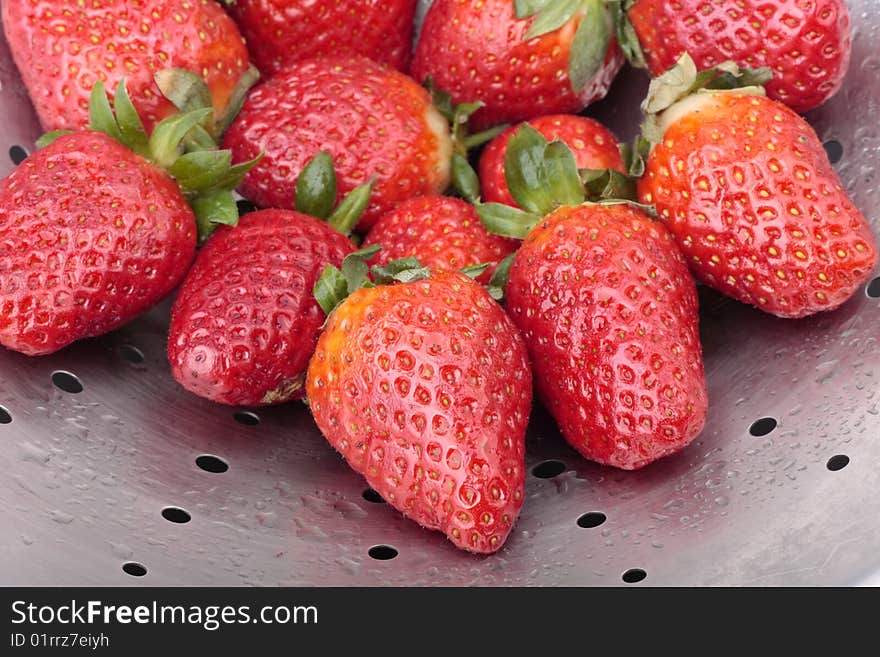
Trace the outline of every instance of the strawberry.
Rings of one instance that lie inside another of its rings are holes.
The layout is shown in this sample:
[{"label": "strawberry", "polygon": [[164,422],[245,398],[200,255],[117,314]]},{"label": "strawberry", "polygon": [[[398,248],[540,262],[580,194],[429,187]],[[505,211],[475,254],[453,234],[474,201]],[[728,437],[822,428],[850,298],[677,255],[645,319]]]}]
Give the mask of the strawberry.
[{"label": "strawberry", "polygon": [[444,190],[449,182],[452,145],[447,122],[431,104],[429,93],[405,75],[360,57],[329,57],[309,60],[283,70],[253,91],[225,136],[224,145],[240,158],[252,158],[262,151],[266,156],[245,178],[239,192],[260,207],[291,208],[295,199],[295,183],[305,164],[318,152],[327,151],[333,156],[339,177],[339,196],[345,194],[374,175],[378,176],[370,205],[363,216],[359,228],[365,231],[385,212],[401,201],[411,197],[438,193]]},{"label": "strawberry", "polygon": [[370,184],[357,189],[333,212],[336,195],[336,182],[331,157],[323,152],[305,169],[298,191],[297,210],[263,210],[244,215],[236,228],[222,227],[206,244],[183,283],[173,306],[168,345],[168,356],[174,378],[189,391],[213,401],[230,405],[259,406],[281,403],[302,397],[306,368],[326,316],[313,297],[313,287],[326,264],[341,266],[344,258],[356,249],[346,235],[357,221],[369,198]]},{"label": "strawberry", "polygon": [[405,72],[409,64],[416,0],[349,0],[343,3],[338,0],[319,0],[305,3],[301,0],[234,0],[229,10],[247,41],[249,51],[254,62],[264,75],[271,75],[293,63],[317,56],[354,54],[365,56],[377,62],[384,63]]},{"label": "strawberry", "polygon": [[51,133],[37,143],[44,147],[26,159],[0,185],[0,345],[30,355],[50,354],[77,340],[112,331],[158,303],[178,285],[195,255],[197,225],[208,232],[217,221],[235,222],[235,204],[227,187],[234,186],[245,167],[230,167],[228,152],[195,152],[180,157],[179,146],[185,134],[208,117],[210,109],[171,117],[158,125],[149,140],[121,81],[115,93],[117,116],[113,114],[101,83],[92,92],[90,129],[69,133]]},{"label": "strawberry", "polygon": [[163,96],[153,77],[160,70],[175,67],[187,69],[206,78],[219,123],[226,122],[255,76],[248,68],[248,57],[243,40],[234,23],[216,3],[199,0],[106,0],[72,3],[67,0],[5,0],[2,4],[2,20],[6,38],[44,129],[49,130],[81,128],[88,124],[88,97],[96,82],[101,81],[112,89],[127,75],[127,89],[149,132],[160,121],[174,112],[174,107]]},{"label": "strawberry", "polygon": [[[549,115],[530,120],[528,123],[548,140],[561,140],[574,154],[578,168],[596,170],[613,169],[625,172],[624,163],[617,144],[617,138],[604,126],[592,119],[575,115]],[[508,145],[519,126],[514,126],[509,128],[489,143],[481,155],[479,165],[481,189],[483,201],[501,203],[516,207],[516,203],[510,194],[505,177],[505,161]]]},{"label": "strawberry", "polygon": [[[653,145],[638,191],[641,202],[654,204],[687,257],[696,278],[725,294],[778,316],[796,318],[836,308],[853,295],[870,274],[877,261],[877,244],[863,215],[850,200],[813,129],[788,107],[764,97],[761,87],[720,91],[706,88],[693,93],[697,74],[693,61],[685,56],[676,67],[653,83],[647,102],[646,136]],[[741,72],[727,66],[732,72],[701,74],[703,86],[715,77],[726,85]]]},{"label": "strawberry", "polygon": [[517,248],[516,241],[490,234],[483,226],[477,213],[473,206],[459,199],[438,196],[408,199],[380,218],[364,239],[364,246],[381,245],[382,249],[374,259],[377,264],[386,265],[393,260],[409,257],[414,257],[433,271],[452,271],[484,263],[491,266],[476,279],[487,284],[496,266]]},{"label": "strawberry", "polygon": [[845,0],[743,0],[733,3],[720,0],[629,0],[621,41],[634,61],[645,63],[653,75],[658,76],[674,65],[685,51],[693,58],[699,69],[708,69],[728,60],[752,68],[769,67],[775,76],[766,88],[769,97],[786,104],[797,112],[804,112],[816,108],[838,92],[849,65],[851,50],[850,19]]},{"label": "strawberry", "polygon": [[[332,311],[308,369],[307,394],[313,415],[324,436],[388,503],[424,527],[440,530],[459,548],[478,553],[493,553],[502,547],[523,504],[525,435],[531,403],[531,380],[525,345],[506,314],[481,286],[459,272],[441,272],[417,281],[412,272],[396,271],[396,277],[410,282],[355,290]],[[343,295],[349,287],[339,272],[331,269],[322,280]],[[338,299],[318,294],[327,309],[332,309]]]},{"label": "strawberry", "polygon": [[473,116],[473,124],[479,128],[507,122],[527,120],[540,115],[555,113],[577,113],[592,102],[605,96],[624,59],[612,33],[612,14],[602,0],[554,0],[538,2],[523,0],[435,0],[427,13],[413,59],[412,72],[418,81],[430,77],[457,102],[482,101],[486,105]]},{"label": "strawberry", "polygon": [[707,415],[707,397],[698,328],[698,303],[695,284],[670,232],[639,208],[625,202],[583,203],[585,196],[571,152],[559,142],[548,143],[536,130],[524,125],[511,139],[512,169],[508,173],[514,198],[530,213],[490,204],[481,207],[481,215],[492,230],[525,238],[511,265],[506,291],[506,310],[521,332],[529,351],[538,395],[557,422],[564,438],[588,459],[630,471],[684,448],[702,429]]}]

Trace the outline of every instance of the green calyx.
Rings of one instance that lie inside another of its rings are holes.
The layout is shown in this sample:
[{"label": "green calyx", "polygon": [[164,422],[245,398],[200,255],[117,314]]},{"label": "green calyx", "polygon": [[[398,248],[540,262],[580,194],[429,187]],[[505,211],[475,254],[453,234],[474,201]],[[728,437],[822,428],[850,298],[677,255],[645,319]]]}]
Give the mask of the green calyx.
[{"label": "green calyx", "polygon": [[477,204],[477,210],[483,223],[491,233],[522,240],[542,218],[561,206],[582,204],[587,198],[573,154],[565,144],[558,140],[550,142],[529,124],[525,123],[517,129],[511,138],[505,156],[505,175],[508,188],[519,208],[496,203]]},{"label": "green calyx", "polygon": [[396,282],[406,283],[427,279],[430,275],[428,268],[422,266],[416,258],[405,258],[393,261],[384,266],[376,265],[369,267],[367,262],[380,251],[381,247],[374,245],[362,249],[347,256],[343,261],[341,268],[330,265],[326,265],[316,283],[313,290],[314,297],[327,316],[348,296],[359,289],[392,284]]},{"label": "green calyx", "polygon": [[154,80],[165,97],[183,114],[197,110],[210,110],[210,119],[203,122],[203,130],[195,132],[189,139],[196,145],[204,147],[209,140],[218,143],[241,109],[248,92],[259,79],[260,75],[257,69],[251,66],[241,77],[232,93],[225,109],[219,115],[215,112],[211,94],[207,84],[203,78],[189,70],[180,68],[164,69],[155,74]]},{"label": "green calyx", "polygon": [[429,76],[423,83],[431,95],[433,105],[450,124],[453,148],[452,163],[452,185],[459,196],[471,203],[479,202],[479,178],[468,160],[468,152],[488,142],[506,129],[507,125],[500,125],[478,133],[470,134],[468,130],[468,123],[471,116],[485,105],[482,101],[453,105],[450,94],[436,88]]},{"label": "green calyx", "polygon": [[483,223],[491,233],[522,240],[547,215],[563,206],[577,206],[585,203],[628,202],[636,199],[635,178],[615,170],[578,170],[573,152],[560,140],[550,142],[526,122],[511,137],[505,157],[505,174],[507,185],[519,208],[496,203],[477,204],[477,210]]},{"label": "green calyx", "polygon": [[295,207],[297,211],[327,222],[332,228],[345,235],[349,235],[357,224],[367,207],[377,178],[373,176],[369,181],[355,188],[336,205],[337,189],[337,180],[332,156],[327,152],[319,152],[306,166],[300,174],[296,184]]},{"label": "green calyx", "polygon": [[[515,256],[515,252],[502,260],[497,265],[489,282],[485,287],[487,291],[493,299],[499,302],[503,300],[508,279],[511,265]],[[475,280],[476,280],[492,266],[492,263],[482,263],[462,268],[458,271]]]},{"label": "green calyx", "polygon": [[642,126],[641,136],[635,149],[637,153],[659,142],[663,138],[662,116],[664,112],[691,95],[713,91],[732,91],[757,95],[765,95],[763,85],[772,80],[772,71],[765,67],[757,69],[741,68],[732,62],[728,61],[711,68],[699,71],[691,57],[685,52],[671,68],[651,81],[647,95],[642,104],[642,110],[645,116]]},{"label": "green calyx", "polygon": [[[117,85],[112,106],[102,82],[97,82],[92,90],[89,109],[90,129],[104,133],[167,172],[175,179],[196,217],[200,241],[204,241],[220,225],[237,225],[238,211],[232,192],[241,182],[245,174],[259,161],[259,157],[249,162],[233,165],[231,151],[218,149],[212,140],[203,150],[189,150],[185,143],[193,132],[202,129],[211,116],[211,110],[199,109],[174,115],[160,122],[149,136],[129,96],[124,79]],[[53,131],[38,139],[37,145],[42,148],[69,131]]]},{"label": "green calyx", "polygon": [[570,21],[580,16],[580,22],[571,45],[569,67],[569,77],[572,90],[576,95],[581,93],[602,67],[607,56],[610,42],[614,35],[617,19],[622,11],[619,6],[620,0],[514,0],[514,12],[518,19],[533,19],[524,39],[528,40],[540,37],[560,29]]},{"label": "green calyx", "polygon": [[491,297],[500,303],[504,300],[507,285],[512,264],[516,256],[514,252],[499,262],[486,288]]},{"label": "green calyx", "polygon": [[634,27],[628,16],[628,12],[636,0],[606,0],[611,12],[617,42],[627,60],[636,68],[647,69],[648,67],[641,44]]}]

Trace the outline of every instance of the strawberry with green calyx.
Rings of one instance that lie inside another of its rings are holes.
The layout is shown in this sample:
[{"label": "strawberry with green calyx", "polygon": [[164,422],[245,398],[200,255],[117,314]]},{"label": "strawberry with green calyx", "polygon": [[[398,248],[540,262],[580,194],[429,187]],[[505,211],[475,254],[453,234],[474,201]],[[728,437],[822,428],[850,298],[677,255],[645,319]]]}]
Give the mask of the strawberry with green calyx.
[{"label": "strawberry with green calyx", "polygon": [[249,95],[236,119],[224,136],[224,145],[242,159],[250,159],[264,151],[265,157],[244,179],[239,192],[260,207],[293,208],[297,179],[308,161],[321,151],[332,153],[338,178],[338,198],[376,174],[377,178],[370,204],[362,217],[359,229],[366,230],[385,212],[407,198],[440,193],[449,185],[452,145],[446,120],[432,105],[429,93],[408,76],[360,57],[325,57],[305,61],[284,69],[259,86]]},{"label": "strawberry with green calyx", "polygon": [[[836,308],[850,298],[869,277],[877,261],[877,245],[866,219],[849,198],[813,129],[789,108],[766,97],[762,87],[753,85],[754,75],[728,64],[711,71],[697,72],[694,62],[685,55],[674,68],[653,82],[644,105],[646,116],[643,132],[646,155],[645,174],[637,186],[641,201],[655,205],[659,216],[675,236],[697,279],[727,295],[781,317],[797,318]],[[735,79],[748,86],[741,89],[728,88]]]},{"label": "strawberry with green calyx", "polygon": [[404,201],[380,218],[365,237],[364,245],[382,245],[382,250],[373,258],[373,263],[382,264],[405,257],[415,257],[433,271],[452,271],[475,265],[485,264],[484,270],[478,274],[477,280],[484,283],[489,281],[497,264],[517,248],[517,242],[489,233],[483,225],[474,206],[460,199],[442,196],[427,196]]},{"label": "strawberry with green calyx", "polygon": [[98,2],[71,2],[67,0],[3,0],[2,5],[2,22],[7,41],[44,130],[77,129],[88,125],[89,97],[95,83],[102,82],[112,91],[125,76],[132,101],[149,132],[163,119],[174,113],[174,106],[164,98],[154,82],[154,75],[163,69],[176,67],[186,69],[206,78],[212,110],[218,117],[226,113],[231,100],[253,81],[244,42],[233,21],[215,2],[183,0],[102,0]]},{"label": "strawberry with green calyx", "polygon": [[331,155],[322,152],[306,166],[297,184],[296,210],[261,210],[244,215],[236,228],[222,227],[205,245],[181,287],[172,311],[167,353],[174,378],[188,391],[221,404],[248,406],[260,406],[277,404],[302,397],[306,367],[325,317],[311,292],[325,264],[339,265],[355,248],[347,236],[369,203],[372,181],[357,187],[336,206],[337,182]]},{"label": "strawberry with green calyx", "polygon": [[[544,217],[560,207],[578,205],[585,202],[635,200],[635,179],[616,168],[604,169],[579,169],[573,152],[561,140],[550,141],[528,123],[524,123],[509,137],[505,152],[505,185],[513,201],[513,205],[502,203],[479,203],[476,207],[483,223],[492,234],[522,240]],[[622,168],[630,167],[626,163]]]},{"label": "strawberry with green calyx", "polygon": [[233,223],[238,218],[230,190],[247,165],[234,167],[220,154],[207,152],[182,155],[182,141],[188,132],[206,119],[210,110],[174,116],[159,123],[148,138],[122,80],[115,93],[115,115],[100,82],[91,93],[90,130],[50,132],[39,141],[40,148],[0,184],[0,344],[32,356],[52,353],[75,341],[113,331],[155,305],[179,284],[194,258],[198,228],[209,232],[217,223]]},{"label": "strawberry with green calyx", "polygon": [[525,211],[502,205],[483,205],[480,211],[489,230],[524,239],[511,264],[506,289],[506,310],[522,334],[530,353],[537,393],[558,424],[563,437],[587,459],[623,469],[637,469],[686,447],[703,428],[707,411],[707,397],[698,328],[698,305],[695,285],[671,234],[642,207],[629,201],[609,200],[586,202],[587,194],[607,192],[612,174],[597,175],[584,185],[571,153],[559,142],[548,143],[536,130],[524,125],[510,141],[511,167],[507,172],[512,195]]},{"label": "strawberry with green calyx", "polygon": [[[543,116],[529,121],[529,125],[550,141],[561,140],[574,154],[578,168],[594,170],[616,169],[624,173],[625,167],[616,138],[609,130],[595,120],[577,115],[564,114]],[[479,165],[479,177],[483,201],[501,203],[512,206],[516,205],[507,187],[505,171],[505,163],[509,143],[519,126],[515,126],[507,129],[490,142],[481,155]]]},{"label": "strawberry with green calyx", "polygon": [[[90,128],[108,135],[173,176],[196,216],[200,243],[204,242],[218,225],[235,225],[238,219],[238,212],[232,192],[246,174],[259,160],[259,156],[254,160],[233,165],[231,151],[218,149],[209,142],[200,149],[184,153],[186,140],[196,131],[204,131],[214,112],[209,108],[197,109],[172,116],[158,124],[149,138],[130,99],[124,78],[117,87],[115,94],[115,113],[108,100],[102,83],[98,82],[93,88],[90,104]],[[45,135],[38,141],[38,145],[45,146],[68,131],[54,131]]]},{"label": "strawberry with green calyx", "polygon": [[427,12],[415,53],[411,71],[418,80],[429,76],[458,102],[479,100],[486,104],[472,118],[477,129],[503,123],[527,120],[536,116],[555,113],[576,113],[592,102],[604,97],[623,61],[614,33],[611,8],[602,0],[435,0]]},{"label": "strawberry with green calyx", "polygon": [[246,40],[251,57],[264,74],[270,75],[301,60],[319,56],[345,54],[362,55],[380,63],[388,64],[405,73],[409,65],[416,0],[313,0],[306,2],[299,0],[226,0],[230,12]]},{"label": "strawberry with green calyx", "polygon": [[768,96],[802,113],[817,107],[830,98],[840,87],[849,65],[851,50],[850,18],[845,0],[744,0],[734,3],[697,0],[622,0],[610,5],[615,14],[619,42],[624,52],[634,65],[649,69],[653,75],[659,76],[673,66],[685,52],[691,56],[699,69],[708,69],[730,60],[741,66],[771,68],[774,77],[766,86]]},{"label": "strawberry with green calyx", "polygon": [[316,288],[316,295],[330,314],[308,369],[307,392],[310,408],[323,435],[389,504],[424,527],[441,531],[459,548],[478,553],[494,553],[502,547],[517,517],[524,499],[525,434],[531,403],[531,379],[525,346],[507,315],[482,287],[460,272],[432,274],[412,260],[372,270],[375,284],[366,282],[367,270],[363,257],[347,259],[341,271],[328,268]]}]

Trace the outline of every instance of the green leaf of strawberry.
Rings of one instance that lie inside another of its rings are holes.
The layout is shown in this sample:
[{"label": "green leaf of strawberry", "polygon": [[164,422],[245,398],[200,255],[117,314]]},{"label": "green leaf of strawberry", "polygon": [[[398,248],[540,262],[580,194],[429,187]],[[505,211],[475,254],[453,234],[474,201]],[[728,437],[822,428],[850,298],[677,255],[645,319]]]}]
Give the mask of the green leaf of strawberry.
[{"label": "green leaf of strawberry", "polygon": [[248,91],[259,80],[259,73],[252,65],[239,79],[222,114],[215,117],[210,89],[202,77],[186,69],[178,68],[163,69],[155,74],[154,80],[165,97],[183,113],[206,108],[212,110],[212,120],[208,124],[206,133],[213,141],[218,141],[240,111]]},{"label": "green leaf of strawberry", "polygon": [[196,217],[200,238],[203,242],[220,225],[235,226],[238,222],[239,216],[237,207],[234,199],[228,190],[217,190],[188,199],[191,207]]},{"label": "green leaf of strawberry", "polygon": [[548,143],[547,139],[528,124],[523,124],[511,138],[505,157],[505,173],[507,185],[517,204],[527,212],[543,216],[563,205],[576,205],[584,201],[584,194],[574,157],[568,147],[561,142]]},{"label": "green leaf of strawberry", "polygon": [[490,233],[515,239],[523,239],[540,221],[543,215],[527,212],[505,204],[495,203],[484,203],[475,206],[483,224]]},{"label": "green leaf of strawberry", "polygon": [[547,6],[547,5],[554,0],[514,0],[514,8],[516,17],[520,19],[529,17],[536,14]]},{"label": "green leaf of strawberry", "polygon": [[580,174],[585,186],[587,200],[594,202],[611,199],[635,201],[637,199],[636,178],[612,169],[604,170],[581,170]]},{"label": "green leaf of strawberry", "polygon": [[586,10],[572,43],[569,67],[569,74],[572,90],[577,94],[581,92],[604,64],[612,34],[612,17],[605,3],[601,0],[586,0],[585,4]]},{"label": "green leaf of strawberry", "polygon": [[38,149],[41,149],[46,147],[64,135],[72,134],[73,131],[69,130],[54,130],[44,134],[36,140],[35,144]]},{"label": "green leaf of strawberry", "polygon": [[374,176],[367,182],[355,188],[344,198],[328,218],[327,223],[342,234],[347,235],[354,229],[367,207],[377,178]]},{"label": "green leaf of strawberry", "polygon": [[336,201],[337,189],[337,179],[335,173],[333,159],[328,152],[324,151],[315,156],[303,170],[298,179],[296,185],[295,207],[298,211],[325,221],[333,210]]},{"label": "green leaf of strawberry", "polygon": [[185,154],[176,160],[169,170],[184,191],[202,191],[210,189],[215,185],[218,177],[228,171],[231,165],[231,151],[197,151]]},{"label": "green leaf of strawberry", "polygon": [[[219,224],[236,225],[238,218],[237,206],[231,191],[240,184],[244,175],[260,160],[261,155],[251,161],[232,165],[231,151],[219,149],[203,127],[214,111],[210,106],[168,117],[157,125],[149,137],[126,89],[125,78],[118,83],[112,107],[103,84],[99,81],[92,89],[89,112],[91,128],[105,134],[169,173],[176,181],[195,214],[202,243]],[[37,144],[47,145],[66,132],[58,131],[45,135]]]},{"label": "green leaf of strawberry", "polygon": [[561,141],[556,140],[548,144],[544,150],[543,163],[544,175],[554,208],[564,205],[576,205],[584,201],[584,189],[579,176],[575,158],[568,146]]},{"label": "green leaf of strawberry", "polygon": [[[314,287],[314,297],[327,316],[349,295],[361,288],[392,284],[396,282],[406,283],[425,279],[430,276],[430,271],[415,258],[411,257],[395,260],[385,265],[375,265],[370,269],[366,263],[381,250],[379,245],[372,245],[349,254],[343,261],[340,269],[329,264],[324,268]],[[373,283],[368,279],[372,274]]]},{"label": "green leaf of strawberry", "polygon": [[673,67],[651,81],[647,95],[641,106],[645,116],[642,126],[642,137],[651,144],[659,143],[664,131],[660,117],[662,113],[686,97],[706,89],[736,90],[740,93],[751,93],[757,95],[766,95],[762,84],[772,78],[772,72],[768,69],[742,69],[733,62],[727,61],[715,67],[699,71],[691,57],[685,52]]},{"label": "green leaf of strawberry", "polygon": [[512,253],[501,261],[498,265],[487,286],[487,290],[492,298],[500,302],[504,299],[511,268],[516,253]]},{"label": "green leaf of strawberry", "polygon": [[348,294],[348,283],[341,271],[332,265],[326,265],[323,270],[314,287],[314,297],[326,315],[329,316],[336,307],[345,299]]},{"label": "green leaf of strawberry", "polygon": [[557,30],[570,20],[581,8],[584,4],[584,0],[554,0],[546,4],[538,11],[535,19],[526,34],[525,39],[532,39]]},{"label": "green leaf of strawberry", "polygon": [[480,194],[480,185],[478,177],[472,166],[465,157],[457,153],[452,157],[452,183],[453,187],[460,196],[472,204],[478,202]]}]

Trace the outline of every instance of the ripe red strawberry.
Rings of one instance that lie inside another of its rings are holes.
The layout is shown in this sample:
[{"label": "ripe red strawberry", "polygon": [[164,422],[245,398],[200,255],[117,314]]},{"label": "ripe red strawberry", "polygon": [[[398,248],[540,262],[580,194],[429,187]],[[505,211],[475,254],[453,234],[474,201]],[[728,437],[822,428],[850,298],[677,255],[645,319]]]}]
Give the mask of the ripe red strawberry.
[{"label": "ripe red strawberry", "polygon": [[459,272],[447,272],[413,282],[356,290],[331,313],[308,369],[307,394],[314,417],[325,437],[388,503],[423,526],[442,531],[457,547],[479,553],[491,553],[500,549],[515,522],[523,501],[525,436],[531,402],[531,380],[525,347],[510,319],[482,287]]},{"label": "ripe red strawberry", "polygon": [[433,271],[455,271],[471,266],[486,263],[492,265],[476,279],[487,284],[497,264],[515,250],[518,242],[491,234],[486,230],[473,206],[459,199],[440,196],[433,196],[412,199],[405,201],[383,216],[373,227],[365,238],[364,246],[378,245],[382,248],[372,262],[382,265],[401,258],[414,257]]},{"label": "ripe red strawberry", "polygon": [[695,285],[669,231],[630,205],[620,204],[563,207],[546,218],[526,237],[512,264],[507,289],[507,311],[522,333],[532,360],[537,392],[557,422],[565,439],[587,459],[624,469],[637,469],[683,448],[701,431],[707,415],[707,399],[698,330],[698,305]]},{"label": "ripe red strawberry", "polygon": [[576,113],[592,102],[605,96],[623,61],[613,33],[610,10],[598,0],[534,2],[521,2],[513,0],[435,0],[427,13],[412,64],[413,76],[420,81],[430,76],[438,87],[451,94],[455,102],[483,101],[486,106],[473,116],[473,125],[478,128],[507,122],[520,121],[550,113]]},{"label": "ripe red strawberry", "polygon": [[216,222],[233,222],[238,218],[229,188],[234,187],[248,165],[231,167],[228,152],[204,151],[180,155],[180,143],[188,131],[208,118],[211,109],[173,116],[160,123],[149,140],[121,81],[116,91],[115,117],[100,82],[91,93],[90,129],[70,133],[46,135],[39,143],[45,147],[31,155],[0,184],[0,345],[32,356],[52,353],[75,341],[112,331],[158,303],[178,285],[194,258],[198,228],[206,235]]},{"label": "ripe red strawberry", "polygon": [[671,234],[637,207],[622,201],[584,204],[585,194],[572,153],[561,142],[550,142],[526,124],[513,135],[509,147],[512,156],[507,174],[515,200],[528,211],[497,204],[480,205],[481,217],[492,231],[525,238],[511,265],[506,289],[507,311],[522,334],[530,353],[537,392],[568,442],[588,459],[624,469],[637,469],[685,447],[703,428],[708,407],[698,329],[698,303],[695,285]]},{"label": "ripe red strawberry", "polygon": [[53,353],[74,341],[112,331],[158,303],[178,285],[195,255],[196,227],[194,215],[171,177],[101,132],[83,131],[64,136],[27,158],[0,186],[0,342],[6,347],[32,356]]},{"label": "ripe red strawberry", "polygon": [[[877,261],[877,245],[865,218],[846,193],[813,129],[790,109],[763,96],[760,87],[737,91],[699,91],[682,99],[680,93],[662,93],[672,77],[656,80],[647,104],[649,117],[645,132],[655,144],[647,160],[646,174],[639,184],[639,198],[645,203],[652,203],[678,241],[698,279],[725,294],[778,316],[796,318],[836,308],[853,295],[869,276]],[[691,88],[696,70],[688,59],[670,72],[685,93]]]},{"label": "ripe red strawberry", "polygon": [[89,94],[99,79],[113,89],[127,75],[129,93],[149,132],[162,119],[174,112],[174,107],[163,96],[153,78],[159,70],[175,67],[187,69],[206,79],[218,118],[234,103],[240,81],[247,87],[248,57],[243,40],[234,23],[216,3],[202,0],[104,0],[97,2],[71,2],[67,0],[3,0],[2,20],[6,38],[44,129],[48,130],[81,128],[87,124]]},{"label": "ripe red strawberry", "polygon": [[405,72],[409,65],[416,0],[346,0],[320,0],[309,2],[298,0],[235,0],[229,10],[247,41],[249,51],[254,62],[264,75],[271,75],[293,63],[313,57],[331,55],[362,55],[380,63],[384,63]]},{"label": "ripe red strawberry", "polygon": [[446,120],[431,105],[429,93],[405,75],[360,57],[311,59],[283,70],[253,91],[225,136],[225,144],[239,159],[256,157],[262,150],[266,156],[245,178],[240,192],[260,207],[292,208],[295,201],[295,183],[305,164],[320,150],[332,154],[339,177],[339,196],[377,175],[372,201],[364,214],[359,228],[366,230],[384,213],[404,199],[442,192],[449,182],[452,145]]},{"label": "ripe red strawberry", "polygon": [[839,89],[849,65],[851,49],[850,19],[845,0],[743,0],[733,3],[721,0],[634,0],[628,10],[628,18],[640,43],[648,67],[653,75],[660,75],[674,64],[685,51],[694,59],[699,69],[711,68],[727,60],[753,68],[770,67],[775,75],[767,87],[769,97],[784,103],[796,111],[805,112],[822,104]]},{"label": "ripe red strawberry", "polygon": [[[617,138],[603,125],[592,119],[575,115],[549,115],[530,120],[529,124],[549,141],[560,140],[573,152],[578,168],[595,170],[612,169],[625,172],[625,166],[617,144]],[[512,126],[488,144],[481,156],[479,165],[482,201],[516,206],[516,202],[510,194],[505,177],[505,160],[509,143],[519,126]]]},{"label": "ripe red strawberry", "polygon": [[307,365],[325,317],[311,292],[325,264],[340,266],[345,256],[355,250],[351,240],[319,220],[294,211],[266,210],[244,215],[236,228],[222,227],[205,245],[181,287],[173,308],[167,354],[175,380],[191,392],[220,403],[247,406],[275,404],[301,397]]}]

